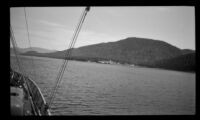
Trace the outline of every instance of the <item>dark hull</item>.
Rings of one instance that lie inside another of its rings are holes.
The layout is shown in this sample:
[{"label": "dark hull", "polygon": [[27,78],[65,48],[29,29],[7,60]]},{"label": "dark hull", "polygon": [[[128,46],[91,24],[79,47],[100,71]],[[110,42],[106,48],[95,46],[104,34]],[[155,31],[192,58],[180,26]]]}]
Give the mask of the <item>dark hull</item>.
[{"label": "dark hull", "polygon": [[10,80],[11,98],[11,115],[24,116],[28,115],[41,116],[47,116],[52,115],[47,107],[46,102],[42,93],[40,89],[34,81],[29,78],[22,75],[22,74],[11,70],[10,76]]}]

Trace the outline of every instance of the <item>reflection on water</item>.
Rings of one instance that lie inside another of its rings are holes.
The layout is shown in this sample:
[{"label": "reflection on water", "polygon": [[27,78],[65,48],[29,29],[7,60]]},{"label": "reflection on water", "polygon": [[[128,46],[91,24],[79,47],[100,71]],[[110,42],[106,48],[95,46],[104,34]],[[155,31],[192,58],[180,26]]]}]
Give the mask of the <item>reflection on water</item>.
[{"label": "reflection on water", "polygon": [[[195,114],[195,73],[189,73],[164,70],[160,70],[147,68],[137,68],[118,65],[110,65],[84,62],[70,61],[67,69],[64,74],[62,82],[57,93],[51,110],[53,115],[150,115],[166,115],[171,114]],[[48,103],[50,91],[55,84],[55,80],[58,73],[59,68],[62,64],[62,60],[56,59],[34,57],[35,66],[32,66],[30,57],[21,57],[25,69],[30,76],[34,79],[41,89]],[[35,68],[36,76],[34,76],[34,68]],[[11,62],[13,63],[14,59],[12,57]]]}]

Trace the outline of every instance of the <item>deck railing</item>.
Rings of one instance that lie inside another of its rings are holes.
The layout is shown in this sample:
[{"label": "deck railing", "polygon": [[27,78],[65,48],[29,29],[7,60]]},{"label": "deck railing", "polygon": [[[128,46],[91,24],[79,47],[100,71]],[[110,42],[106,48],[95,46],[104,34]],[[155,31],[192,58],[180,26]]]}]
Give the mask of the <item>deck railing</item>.
[{"label": "deck railing", "polygon": [[[15,71],[12,71],[11,74],[11,78],[12,80],[14,76],[16,80],[17,79],[19,80],[17,81],[16,81],[18,85],[19,84],[18,82],[20,81],[23,81],[21,82],[25,81],[26,85],[27,83],[26,87],[23,88],[27,89],[28,86],[28,90],[31,96],[31,100],[33,100],[30,102],[34,103],[31,105],[35,105],[33,107],[37,112],[37,114],[41,116],[45,115],[47,116],[51,115],[50,111],[46,106],[46,102],[42,93],[40,89],[36,83],[32,80],[29,78],[22,75],[22,74]],[[21,79],[22,78],[24,78],[24,80]],[[13,83],[14,81],[11,81]]]},{"label": "deck railing", "polygon": [[28,78],[26,78],[26,83],[28,84],[28,88],[29,86],[31,91],[31,96],[34,104],[38,111],[41,115],[50,115],[50,113],[49,109],[46,109],[46,102],[42,93],[41,92],[41,91],[37,84],[32,80]]}]

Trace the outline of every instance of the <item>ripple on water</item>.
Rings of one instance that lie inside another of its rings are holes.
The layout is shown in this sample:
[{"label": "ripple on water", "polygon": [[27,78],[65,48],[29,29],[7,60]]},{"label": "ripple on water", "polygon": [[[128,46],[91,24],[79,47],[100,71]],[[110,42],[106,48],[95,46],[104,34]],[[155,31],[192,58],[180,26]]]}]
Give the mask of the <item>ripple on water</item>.
[{"label": "ripple on water", "polygon": [[[53,115],[156,115],[162,114],[166,115],[171,114],[176,114],[181,115],[183,114],[190,115],[195,113],[195,74],[165,70],[152,69],[148,68],[132,68],[116,65],[106,65],[102,64],[79,62],[75,61],[71,61],[68,67],[68,71],[64,73],[64,77],[60,86],[54,102],[53,102],[51,111]],[[37,71],[37,79],[34,80],[38,84],[48,102],[50,92],[55,85],[57,73],[62,62],[63,61],[58,59],[40,58],[35,59],[35,63]],[[33,72],[32,66],[30,64],[30,58],[24,57],[27,59],[22,59],[27,72]]]}]

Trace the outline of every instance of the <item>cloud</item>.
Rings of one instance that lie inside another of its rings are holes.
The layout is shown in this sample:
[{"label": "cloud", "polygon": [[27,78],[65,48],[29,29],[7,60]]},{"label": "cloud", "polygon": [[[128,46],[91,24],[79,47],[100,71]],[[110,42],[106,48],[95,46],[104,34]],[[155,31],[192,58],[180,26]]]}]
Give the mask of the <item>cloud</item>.
[{"label": "cloud", "polygon": [[158,7],[157,9],[162,12],[166,12],[170,11],[170,8],[168,7]]},{"label": "cloud", "polygon": [[42,24],[45,25],[53,27],[62,27],[60,28],[64,27],[64,25],[53,22],[48,21],[44,20],[38,20],[37,22]]},{"label": "cloud", "polygon": [[120,39],[121,38],[117,36],[113,36],[108,34],[103,33],[99,33],[92,31],[81,31],[76,44],[75,45],[76,48],[79,47],[87,45],[96,44],[106,42],[110,41],[108,42],[116,41]]},{"label": "cloud", "polygon": [[[74,33],[74,28],[73,30],[69,29],[67,29],[64,25],[56,23],[43,20],[33,20],[29,21],[29,31],[30,35],[31,45],[35,47],[40,47],[50,49],[62,50],[67,49],[68,46],[72,38]],[[75,45],[75,47],[79,47],[87,45],[100,43],[110,41],[118,40],[120,39],[116,37],[118,36],[112,36],[104,33],[94,32],[96,31],[86,30],[82,29],[79,34],[77,42]],[[20,27],[16,26],[14,27],[15,29],[16,37],[18,41],[20,46],[28,46],[28,42],[26,29],[24,25],[24,27]]]}]

